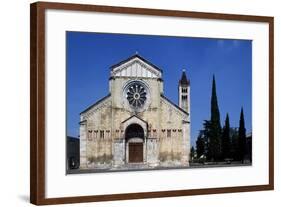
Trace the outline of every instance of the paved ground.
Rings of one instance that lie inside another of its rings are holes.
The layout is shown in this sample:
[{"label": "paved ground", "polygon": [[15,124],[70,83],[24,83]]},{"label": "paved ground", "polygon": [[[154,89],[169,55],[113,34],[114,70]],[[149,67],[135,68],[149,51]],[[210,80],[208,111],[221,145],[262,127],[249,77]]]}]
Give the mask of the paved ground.
[{"label": "paved ground", "polygon": [[138,171],[157,170],[177,169],[186,169],[203,168],[207,168],[224,167],[228,167],[247,166],[251,166],[252,164],[253,163],[247,162],[242,164],[241,162],[234,162],[230,163],[222,162],[209,162],[204,164],[200,163],[190,163],[190,167],[148,167],[147,165],[139,164],[130,164],[124,167],[120,168],[115,168],[91,169],[86,169],[80,170],[82,169],[67,170],[67,174],[72,174],[91,173],[100,173],[111,172]]}]

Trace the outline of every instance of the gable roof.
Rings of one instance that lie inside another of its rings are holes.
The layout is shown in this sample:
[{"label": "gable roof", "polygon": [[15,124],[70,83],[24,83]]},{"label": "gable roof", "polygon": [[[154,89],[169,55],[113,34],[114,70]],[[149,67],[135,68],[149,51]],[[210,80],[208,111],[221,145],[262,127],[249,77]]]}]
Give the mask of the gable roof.
[{"label": "gable roof", "polygon": [[99,104],[111,96],[111,94],[109,94],[107,95],[96,102],[88,107],[80,113],[80,115],[88,111],[92,108]]},{"label": "gable roof", "polygon": [[180,111],[185,114],[188,115],[190,114],[184,110],[170,100],[162,94],[161,93],[161,97],[165,100],[167,101],[175,107]]},{"label": "gable roof", "polygon": [[162,73],[163,72],[162,69],[161,69],[152,63],[141,56],[137,54],[134,55],[126,59],[121,61],[118,63],[111,66],[110,69],[112,70],[117,67],[127,62],[128,62],[133,59],[137,58],[141,60],[147,64],[154,68]]}]

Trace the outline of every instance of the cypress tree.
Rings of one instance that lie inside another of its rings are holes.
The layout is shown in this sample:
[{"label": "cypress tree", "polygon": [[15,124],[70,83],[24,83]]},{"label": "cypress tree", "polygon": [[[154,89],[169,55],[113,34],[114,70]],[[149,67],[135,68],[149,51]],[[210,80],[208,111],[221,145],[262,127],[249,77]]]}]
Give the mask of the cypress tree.
[{"label": "cypress tree", "polygon": [[212,158],[212,152],[213,152],[210,147],[211,128],[211,121],[207,120],[204,120],[203,126],[204,128],[201,132],[201,137],[203,141],[204,147],[204,153],[206,156],[207,160],[211,160]]},{"label": "cypress tree", "polygon": [[190,155],[191,161],[193,161],[195,153],[194,147],[192,146],[190,151]]},{"label": "cypress tree", "polygon": [[213,122],[216,126],[217,124],[217,127],[221,129],[220,118],[220,114],[218,104],[216,89],[216,84],[215,77],[213,74],[212,88],[211,105],[211,122]]},{"label": "cypress tree", "polygon": [[213,76],[212,88],[211,105],[211,121],[210,119],[211,125],[210,130],[209,147],[208,145],[209,149],[208,150],[210,158],[212,161],[216,161],[220,158],[221,154],[221,133],[220,114],[218,104],[217,96],[216,91],[216,87],[215,76]]},{"label": "cypress tree", "polygon": [[197,138],[196,145],[196,150],[197,158],[200,158],[204,153],[205,155],[205,141],[203,136],[203,132],[201,131],[198,136]]},{"label": "cypress tree", "polygon": [[241,109],[239,125],[238,144],[238,148],[239,146],[238,150],[239,162],[240,160],[243,164],[244,163],[244,159],[246,152],[246,134],[245,123],[244,119],[243,106]]},{"label": "cypress tree", "polygon": [[227,113],[225,121],[225,123],[222,134],[222,157],[223,159],[228,158],[232,157],[231,156],[230,151],[231,153],[230,144],[230,130],[229,117],[228,113]]},{"label": "cypress tree", "polygon": [[238,139],[238,128],[230,128],[231,145],[231,158],[233,158],[233,160],[238,161],[239,159],[238,148],[239,150]]}]

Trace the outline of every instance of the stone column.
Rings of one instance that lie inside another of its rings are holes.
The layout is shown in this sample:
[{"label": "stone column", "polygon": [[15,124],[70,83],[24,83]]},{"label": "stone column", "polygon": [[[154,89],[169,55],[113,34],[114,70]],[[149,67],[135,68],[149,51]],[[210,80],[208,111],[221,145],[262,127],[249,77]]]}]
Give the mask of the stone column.
[{"label": "stone column", "polygon": [[84,169],[87,168],[87,157],[86,150],[87,134],[87,128],[86,130],[87,122],[85,121],[81,122],[80,123],[80,169]]},{"label": "stone column", "polygon": [[143,143],[143,163],[147,163],[148,159],[148,151],[147,142],[147,138],[144,138]]}]

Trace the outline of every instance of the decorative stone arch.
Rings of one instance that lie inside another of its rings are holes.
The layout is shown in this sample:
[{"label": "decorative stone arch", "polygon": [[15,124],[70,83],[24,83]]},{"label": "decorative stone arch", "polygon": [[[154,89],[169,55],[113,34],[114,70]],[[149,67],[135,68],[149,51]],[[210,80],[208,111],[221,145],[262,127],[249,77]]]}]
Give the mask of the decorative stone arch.
[{"label": "decorative stone arch", "polygon": [[[143,120],[135,115],[132,116],[125,120],[121,123],[121,127],[125,133],[128,126],[132,124],[136,124],[140,125],[143,129],[144,133],[144,139],[148,138],[147,137],[147,130],[148,126],[147,122]],[[124,132],[123,136],[123,138],[125,138],[125,134]]]},{"label": "decorative stone arch", "polygon": [[[147,159],[146,160],[147,149],[146,151],[147,129],[147,122],[146,122],[135,115],[131,117],[122,122],[122,127],[124,132],[123,136],[125,141],[125,157],[126,163],[133,162],[140,162],[145,163]],[[136,152],[137,150],[136,154],[137,158],[132,159],[132,154],[135,148]]]},{"label": "decorative stone arch", "polygon": [[126,128],[124,136],[125,136],[125,141],[128,142],[144,142],[144,132],[143,128],[138,124],[134,123],[130,125]]}]

